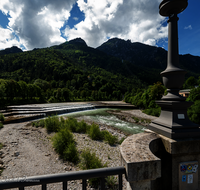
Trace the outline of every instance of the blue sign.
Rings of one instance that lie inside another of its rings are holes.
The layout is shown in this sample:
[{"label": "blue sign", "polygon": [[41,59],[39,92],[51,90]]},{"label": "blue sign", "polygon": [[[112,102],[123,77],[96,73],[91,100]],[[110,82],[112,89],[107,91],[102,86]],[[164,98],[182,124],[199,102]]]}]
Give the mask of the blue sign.
[{"label": "blue sign", "polygon": [[182,178],[182,182],[186,182],[186,175],[183,175]]}]

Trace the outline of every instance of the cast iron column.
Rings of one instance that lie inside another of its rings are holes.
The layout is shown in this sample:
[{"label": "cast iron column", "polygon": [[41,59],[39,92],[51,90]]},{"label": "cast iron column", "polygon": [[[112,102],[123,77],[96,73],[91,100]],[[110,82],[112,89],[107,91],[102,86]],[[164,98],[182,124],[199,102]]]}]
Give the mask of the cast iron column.
[{"label": "cast iron column", "polygon": [[168,94],[162,97],[162,100],[156,102],[161,108],[161,114],[159,118],[151,123],[148,127],[151,130],[170,138],[174,139],[190,137],[200,137],[200,130],[199,126],[195,124],[190,121],[187,115],[187,109],[193,104],[190,102],[186,102],[184,98],[179,95],[179,91],[182,86],[184,82],[185,74],[186,73],[183,69],[179,68],[179,63],[178,32],[178,28],[177,24],[178,20],[177,14],[183,11],[188,5],[188,0],[163,0],[160,4],[159,9],[160,9],[159,13],[163,16],[169,17],[168,24],[168,51],[167,68],[161,73],[163,80],[164,85],[167,87]]}]

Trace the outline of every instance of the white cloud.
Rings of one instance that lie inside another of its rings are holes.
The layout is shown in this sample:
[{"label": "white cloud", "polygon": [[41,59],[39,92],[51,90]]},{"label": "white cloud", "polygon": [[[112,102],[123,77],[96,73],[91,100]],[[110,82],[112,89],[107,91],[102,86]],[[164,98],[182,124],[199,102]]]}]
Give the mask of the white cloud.
[{"label": "white cloud", "polygon": [[0,2],[0,9],[4,13],[10,15],[9,22],[9,27],[14,31],[15,31],[25,48],[29,50],[29,49],[45,47],[57,44],[65,41],[65,39],[61,37],[60,29],[64,24],[66,20],[70,17],[70,12],[76,0],[41,0],[43,1],[33,0],[30,1],[26,0],[5,0]]},{"label": "white cloud", "polygon": [[86,41],[88,45],[96,47],[107,40],[107,37],[117,37],[125,39],[131,39],[132,43],[136,41],[152,45],[155,45],[157,41],[163,38],[167,37],[167,27],[162,26],[162,22],[165,18],[160,16],[158,7],[159,7],[160,0],[108,0],[78,0],[77,2],[80,9],[82,11],[85,13],[85,20],[79,23],[72,29],[66,28],[65,35],[70,39],[78,37],[82,37]]},{"label": "white cloud", "polygon": [[[28,50],[36,48],[46,47],[64,42],[66,40],[61,37],[60,29],[69,18],[70,16],[70,12],[75,2],[77,2],[79,7],[85,14],[85,19],[79,23],[72,29],[66,27],[65,31],[62,31],[69,40],[79,37],[83,38],[90,46],[95,47],[99,46],[109,38],[116,37],[122,38],[126,40],[130,38],[132,42],[136,42],[136,41],[152,45],[155,45],[158,40],[167,37],[167,27],[162,26],[162,22],[165,18],[160,16],[158,12],[160,0],[79,0],[44,0],[40,1],[36,0],[4,0],[0,2],[0,10],[5,14],[10,15],[9,22],[9,27],[4,31],[7,36],[1,36],[0,40],[2,44],[16,43],[21,44]],[[19,41],[11,35],[14,31],[17,34],[20,40]],[[74,20],[78,20],[78,14],[77,17],[73,17]]]},{"label": "white cloud", "polygon": [[190,25],[186,27],[183,29],[188,29],[192,30],[192,26]]},{"label": "white cloud", "polygon": [[20,47],[21,44],[20,43],[13,34],[13,31],[12,30],[3,28],[0,25],[0,50],[3,49],[14,46],[16,46]]}]

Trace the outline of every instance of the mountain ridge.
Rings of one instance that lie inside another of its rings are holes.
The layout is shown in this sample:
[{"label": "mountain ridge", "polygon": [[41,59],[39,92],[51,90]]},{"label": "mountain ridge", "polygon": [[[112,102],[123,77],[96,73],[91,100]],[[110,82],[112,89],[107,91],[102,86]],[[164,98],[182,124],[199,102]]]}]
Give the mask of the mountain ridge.
[{"label": "mountain ridge", "polygon": [[4,49],[5,50],[0,50],[0,55],[2,55],[14,53],[22,53],[23,51],[19,48],[16,46],[12,46],[12,47]]},{"label": "mountain ridge", "polygon": [[[87,68],[98,67],[106,70],[114,74],[118,73],[126,77],[136,76],[137,77],[148,84],[152,84],[158,81],[162,81],[160,74],[166,68],[167,64],[167,51],[162,48],[148,45],[137,42],[132,43],[130,40],[125,40],[117,38],[113,38],[104,43],[97,48],[93,48],[87,45],[85,41],[81,38],[77,38],[58,45],[47,48],[35,49],[28,52],[31,54],[35,54],[44,51],[59,54],[61,60],[65,59],[66,55],[72,63],[78,67]],[[200,70],[200,57],[188,54],[184,55],[179,55],[181,68],[185,69],[187,73],[186,77],[193,76],[198,77]],[[13,69],[7,69],[13,72],[15,72],[14,68],[19,68],[15,66]],[[6,53],[3,49],[0,53]],[[47,56],[40,53],[40,56]],[[7,67],[6,64],[3,68]],[[30,66],[24,66],[28,68]],[[21,69],[25,69],[22,66]],[[21,54],[22,51],[19,50]],[[16,51],[16,56],[18,55]]]}]

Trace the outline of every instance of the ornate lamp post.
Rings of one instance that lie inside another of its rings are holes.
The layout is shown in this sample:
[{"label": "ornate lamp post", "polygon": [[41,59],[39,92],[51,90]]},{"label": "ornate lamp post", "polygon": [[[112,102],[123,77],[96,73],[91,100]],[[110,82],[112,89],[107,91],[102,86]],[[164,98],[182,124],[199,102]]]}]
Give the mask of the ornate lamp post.
[{"label": "ornate lamp post", "polygon": [[172,139],[191,137],[200,137],[200,131],[199,126],[195,124],[190,121],[187,115],[187,108],[193,104],[190,102],[186,102],[184,98],[179,95],[179,91],[182,86],[184,82],[185,74],[186,73],[183,69],[179,68],[179,61],[178,38],[178,28],[177,23],[178,19],[177,14],[181,13],[188,5],[188,0],[163,0],[160,4],[159,8],[160,10],[159,12],[161,16],[169,17],[168,24],[168,55],[167,66],[166,70],[161,73],[163,80],[164,85],[167,87],[168,94],[162,98],[162,100],[156,102],[161,108],[161,114],[159,118],[151,123],[148,127],[149,129]]}]

